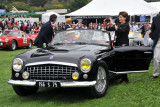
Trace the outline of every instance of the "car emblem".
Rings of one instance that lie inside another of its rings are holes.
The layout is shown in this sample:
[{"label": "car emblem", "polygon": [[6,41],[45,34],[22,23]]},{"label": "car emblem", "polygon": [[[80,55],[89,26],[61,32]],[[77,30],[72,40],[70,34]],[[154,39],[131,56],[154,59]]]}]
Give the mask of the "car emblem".
[{"label": "car emblem", "polygon": [[52,57],[51,55],[49,59],[53,59],[53,55]]}]

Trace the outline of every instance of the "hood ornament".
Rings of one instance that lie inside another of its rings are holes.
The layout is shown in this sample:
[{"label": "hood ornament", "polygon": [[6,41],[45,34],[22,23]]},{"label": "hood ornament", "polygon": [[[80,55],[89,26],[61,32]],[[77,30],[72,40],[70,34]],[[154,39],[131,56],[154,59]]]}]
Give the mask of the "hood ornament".
[{"label": "hood ornament", "polygon": [[49,60],[50,58],[50,60],[53,59],[54,56],[50,56]]}]

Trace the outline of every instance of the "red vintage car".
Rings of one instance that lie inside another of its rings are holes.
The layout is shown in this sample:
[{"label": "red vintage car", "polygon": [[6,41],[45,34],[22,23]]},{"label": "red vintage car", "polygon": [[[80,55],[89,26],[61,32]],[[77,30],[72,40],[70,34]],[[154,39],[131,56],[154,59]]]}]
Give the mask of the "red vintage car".
[{"label": "red vintage car", "polygon": [[29,34],[29,35],[32,39],[34,45],[34,42],[39,33],[40,30],[32,30]]},{"label": "red vintage car", "polygon": [[9,48],[9,50],[16,50],[16,48],[20,47],[24,47],[31,48],[33,43],[32,38],[25,33],[25,32],[18,30],[8,30],[4,31],[0,37],[0,48]]}]

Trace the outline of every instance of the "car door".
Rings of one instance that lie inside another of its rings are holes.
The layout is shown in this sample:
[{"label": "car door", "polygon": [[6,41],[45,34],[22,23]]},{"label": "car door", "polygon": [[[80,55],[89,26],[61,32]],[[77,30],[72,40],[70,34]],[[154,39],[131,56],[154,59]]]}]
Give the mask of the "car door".
[{"label": "car door", "polygon": [[23,41],[23,46],[27,46],[28,45],[27,42],[28,44],[27,40],[26,33],[22,31],[21,32],[21,33]]},{"label": "car door", "polygon": [[120,47],[116,47],[114,48],[115,52],[114,63],[115,61],[115,70],[117,74],[129,73],[140,72],[148,72],[149,66],[153,55],[152,50],[152,48],[151,47],[137,46],[122,46]]}]

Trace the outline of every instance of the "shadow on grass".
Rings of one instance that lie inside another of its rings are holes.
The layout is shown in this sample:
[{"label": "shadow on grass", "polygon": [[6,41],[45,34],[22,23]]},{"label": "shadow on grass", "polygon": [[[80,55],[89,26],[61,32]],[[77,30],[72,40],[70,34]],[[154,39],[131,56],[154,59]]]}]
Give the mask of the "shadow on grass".
[{"label": "shadow on grass", "polygon": [[27,102],[38,101],[42,103],[50,102],[50,101],[52,102],[70,104],[78,102],[82,102],[87,100],[91,100],[92,99],[90,95],[90,93],[88,89],[89,88],[60,88],[54,89],[50,88],[42,89],[44,88],[40,89],[39,88],[38,92],[32,95],[24,97],[19,97],[22,102]]}]

